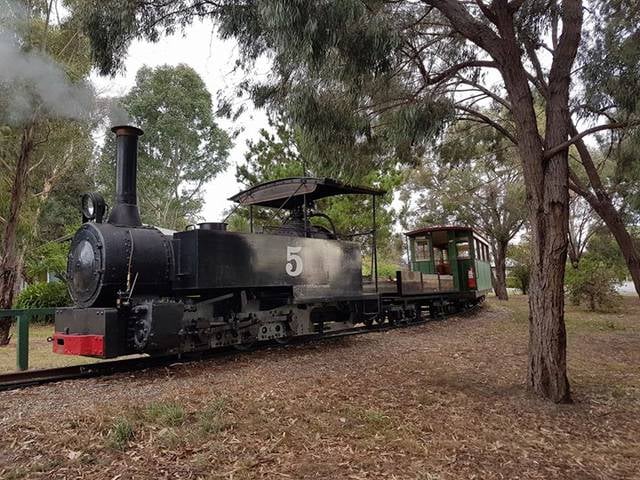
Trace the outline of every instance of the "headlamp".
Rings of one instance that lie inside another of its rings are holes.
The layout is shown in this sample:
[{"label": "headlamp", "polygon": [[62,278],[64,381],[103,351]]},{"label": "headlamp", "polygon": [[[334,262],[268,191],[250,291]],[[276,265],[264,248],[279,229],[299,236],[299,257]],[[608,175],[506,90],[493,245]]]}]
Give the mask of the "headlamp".
[{"label": "headlamp", "polygon": [[83,222],[90,221],[95,221],[98,223],[102,223],[105,210],[105,203],[103,198],[98,192],[90,192],[83,195],[81,199],[81,208],[83,216]]}]

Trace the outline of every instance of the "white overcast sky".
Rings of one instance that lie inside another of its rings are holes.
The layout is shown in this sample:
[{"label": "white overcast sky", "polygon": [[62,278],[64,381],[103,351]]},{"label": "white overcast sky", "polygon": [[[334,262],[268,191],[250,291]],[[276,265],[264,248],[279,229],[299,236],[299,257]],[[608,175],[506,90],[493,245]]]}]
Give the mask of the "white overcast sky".
[{"label": "white overcast sky", "polygon": [[[232,90],[242,77],[233,71],[234,63],[239,56],[237,45],[232,41],[224,41],[218,38],[211,22],[204,21],[194,23],[183,32],[169,37],[164,37],[157,43],[135,41],[129,49],[125,64],[125,71],[113,78],[100,76],[94,73],[91,78],[100,96],[122,96],[134,85],[136,72],[144,65],[153,67],[166,64],[175,65],[182,63],[189,65],[201,76],[215,100],[216,92],[222,89]],[[241,187],[235,182],[235,165],[244,159],[247,139],[256,138],[260,129],[267,127],[266,114],[262,111],[254,109],[251,103],[247,101],[247,112],[241,116],[235,124],[225,119],[219,119],[219,125],[227,130],[242,127],[243,131],[234,141],[234,147],[230,153],[229,166],[226,171],[218,175],[213,181],[206,185],[204,194],[205,202],[201,215],[206,221],[220,221],[223,217],[223,211],[233,204],[226,199],[239,191]],[[255,72],[255,77],[268,74],[268,67],[266,64]]]}]

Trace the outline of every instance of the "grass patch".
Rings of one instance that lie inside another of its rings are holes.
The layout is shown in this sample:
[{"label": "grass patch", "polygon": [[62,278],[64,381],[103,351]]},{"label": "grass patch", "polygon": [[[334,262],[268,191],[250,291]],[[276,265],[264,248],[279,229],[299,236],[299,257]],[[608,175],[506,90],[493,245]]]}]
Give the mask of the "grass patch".
[{"label": "grass patch", "polygon": [[[29,331],[29,369],[51,368],[83,364],[95,362],[96,359],[74,356],[54,354],[52,351],[52,345],[46,339],[54,334],[54,325],[31,324]],[[14,324],[11,329],[11,333],[12,337],[9,345],[0,348],[0,372],[6,373],[11,372],[16,370],[16,350],[17,334]]]},{"label": "grass patch", "polygon": [[175,427],[181,425],[185,419],[185,413],[183,407],[175,402],[155,402],[150,404],[143,410],[142,414],[143,420],[165,427]]},{"label": "grass patch", "polygon": [[196,414],[196,424],[199,431],[204,434],[210,434],[217,433],[227,428],[228,425],[225,419],[226,407],[226,399],[218,398],[208,405],[202,410]]},{"label": "grass patch", "polygon": [[361,412],[359,416],[360,420],[373,427],[380,428],[385,428],[390,425],[391,421],[390,417],[383,412],[378,410],[366,410]]},{"label": "grass patch", "polygon": [[348,427],[355,428],[368,435],[374,436],[388,430],[392,425],[392,421],[391,417],[381,410],[373,409],[362,409],[355,406],[348,406],[339,412],[345,417],[340,417],[339,421]]},{"label": "grass patch", "polygon": [[[628,321],[635,317],[640,319],[640,304],[637,297],[628,296],[622,298],[624,314],[617,312],[593,312],[585,310],[584,306],[572,305],[569,299],[565,299],[565,321],[567,332],[582,334],[603,332],[632,331],[640,331],[640,326]],[[503,302],[491,299],[489,305],[503,307],[510,311],[514,322],[519,325],[528,323],[528,296],[511,296],[509,301]],[[504,330],[508,329],[510,324],[506,323],[498,327]]]},{"label": "grass patch", "polygon": [[128,418],[121,417],[116,418],[107,435],[107,442],[110,447],[119,450],[124,450],[134,435],[134,427]]}]

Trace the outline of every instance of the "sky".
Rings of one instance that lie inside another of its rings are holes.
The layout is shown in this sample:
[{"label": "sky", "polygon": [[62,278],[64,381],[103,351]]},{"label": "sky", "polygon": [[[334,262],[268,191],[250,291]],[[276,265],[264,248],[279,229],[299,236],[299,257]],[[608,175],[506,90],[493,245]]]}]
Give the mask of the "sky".
[{"label": "sky", "polygon": [[[193,68],[202,78],[215,101],[216,93],[220,90],[232,91],[241,78],[241,74],[233,72],[235,60],[240,57],[235,41],[225,41],[217,37],[211,21],[199,21],[186,28],[184,32],[168,37],[164,37],[157,43],[142,41],[136,41],[130,46],[125,63],[125,70],[113,78],[101,76],[94,72],[91,77],[99,96],[123,96],[135,83],[135,76],[138,69],[145,65],[152,67],[166,64],[171,65],[186,64]],[[204,196],[205,204],[200,216],[206,221],[221,221],[224,217],[224,211],[234,204],[226,199],[242,189],[235,180],[235,165],[244,160],[244,154],[247,150],[246,140],[257,138],[259,130],[267,127],[267,118],[264,111],[255,109],[250,101],[246,100],[246,112],[234,123],[226,119],[219,119],[218,124],[229,131],[241,127],[242,131],[234,141],[234,146],[230,153],[228,168],[205,186]],[[268,75],[268,65],[258,65],[253,78]]]}]

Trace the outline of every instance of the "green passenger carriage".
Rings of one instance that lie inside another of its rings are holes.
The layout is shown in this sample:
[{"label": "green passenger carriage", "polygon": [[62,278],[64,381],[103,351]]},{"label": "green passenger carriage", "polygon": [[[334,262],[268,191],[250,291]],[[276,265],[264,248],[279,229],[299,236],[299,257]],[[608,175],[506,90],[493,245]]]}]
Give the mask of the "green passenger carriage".
[{"label": "green passenger carriage", "polygon": [[450,292],[465,292],[474,297],[483,297],[491,288],[491,269],[488,243],[470,227],[462,226],[431,226],[433,227],[420,228],[406,233],[408,244],[410,272],[403,272],[404,276],[402,283],[403,293]]}]

